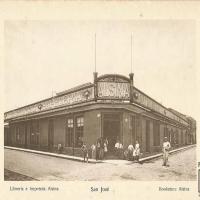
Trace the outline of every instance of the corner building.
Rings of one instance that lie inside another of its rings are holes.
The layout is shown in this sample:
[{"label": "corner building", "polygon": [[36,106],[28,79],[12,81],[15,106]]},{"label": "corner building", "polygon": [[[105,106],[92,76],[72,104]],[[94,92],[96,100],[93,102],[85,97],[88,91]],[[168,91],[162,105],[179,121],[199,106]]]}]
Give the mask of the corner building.
[{"label": "corner building", "polygon": [[172,111],[172,109],[168,109],[138,89],[133,84],[133,75],[132,73],[127,77],[115,74],[108,74],[100,76],[95,71],[93,83],[87,83],[71,89],[56,94],[56,96],[4,113],[4,122],[7,124],[4,133],[4,139],[5,145],[33,149],[56,152],[60,143],[63,148],[63,153],[70,155],[81,156],[81,142],[84,141],[88,147],[96,143],[96,140],[101,136],[108,139],[109,143],[108,147],[110,154],[114,153],[113,148],[118,139],[126,149],[130,143],[134,144],[137,139],[139,141],[143,155],[150,154],[156,152],[161,152],[163,139],[166,135],[174,148],[195,143],[196,139],[196,132],[191,132],[191,125],[186,118]]}]

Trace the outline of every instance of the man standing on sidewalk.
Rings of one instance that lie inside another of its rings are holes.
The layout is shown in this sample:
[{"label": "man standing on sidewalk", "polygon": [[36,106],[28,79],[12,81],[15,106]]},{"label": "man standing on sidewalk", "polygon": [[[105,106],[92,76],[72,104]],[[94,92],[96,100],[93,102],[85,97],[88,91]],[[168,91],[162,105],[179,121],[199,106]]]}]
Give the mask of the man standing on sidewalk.
[{"label": "man standing on sidewalk", "polygon": [[88,150],[86,144],[83,144],[83,146],[81,148],[83,152],[83,162],[85,162],[85,160],[88,164],[88,156],[89,158],[88,154]]},{"label": "man standing on sidewalk", "polygon": [[169,154],[169,151],[171,147],[170,143],[167,139],[167,137],[164,137],[163,148],[163,166],[167,166],[168,158]]}]

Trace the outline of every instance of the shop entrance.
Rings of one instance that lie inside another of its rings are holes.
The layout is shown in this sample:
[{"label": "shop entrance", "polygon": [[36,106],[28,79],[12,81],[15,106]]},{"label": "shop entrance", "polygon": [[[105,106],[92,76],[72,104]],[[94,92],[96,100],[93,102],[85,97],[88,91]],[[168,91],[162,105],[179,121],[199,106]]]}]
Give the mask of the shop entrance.
[{"label": "shop entrance", "polygon": [[108,154],[110,154],[114,153],[115,143],[121,139],[120,136],[121,129],[120,114],[104,114],[103,119],[103,136],[105,140],[107,137],[108,143]]}]

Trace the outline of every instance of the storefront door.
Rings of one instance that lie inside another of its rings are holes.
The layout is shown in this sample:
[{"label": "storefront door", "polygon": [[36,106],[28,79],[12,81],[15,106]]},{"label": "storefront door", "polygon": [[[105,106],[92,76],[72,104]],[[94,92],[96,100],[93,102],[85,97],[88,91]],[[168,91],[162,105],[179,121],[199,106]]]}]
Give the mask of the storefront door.
[{"label": "storefront door", "polygon": [[119,140],[121,139],[120,135],[121,129],[120,114],[104,114],[103,119],[103,136],[105,140],[107,137],[108,143],[108,152],[112,152],[114,151],[115,143],[118,141],[123,142]]}]

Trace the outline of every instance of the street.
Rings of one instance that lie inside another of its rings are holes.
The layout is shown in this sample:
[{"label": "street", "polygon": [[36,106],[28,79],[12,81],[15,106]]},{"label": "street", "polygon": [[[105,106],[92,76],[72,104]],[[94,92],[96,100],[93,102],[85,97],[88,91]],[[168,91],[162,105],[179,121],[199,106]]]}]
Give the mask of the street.
[{"label": "street", "polygon": [[109,160],[102,163],[92,164],[94,163],[86,163],[74,161],[42,155],[7,149],[4,149],[5,158],[4,168],[13,172],[15,172],[34,179],[47,181],[50,180],[67,180],[71,181],[80,180],[99,181],[114,180],[131,180],[154,181],[158,180],[173,181],[190,181],[196,179],[196,148],[194,147],[189,149],[170,156],[169,159],[169,167],[162,167],[162,159],[154,160],[142,164],[121,160]]}]

